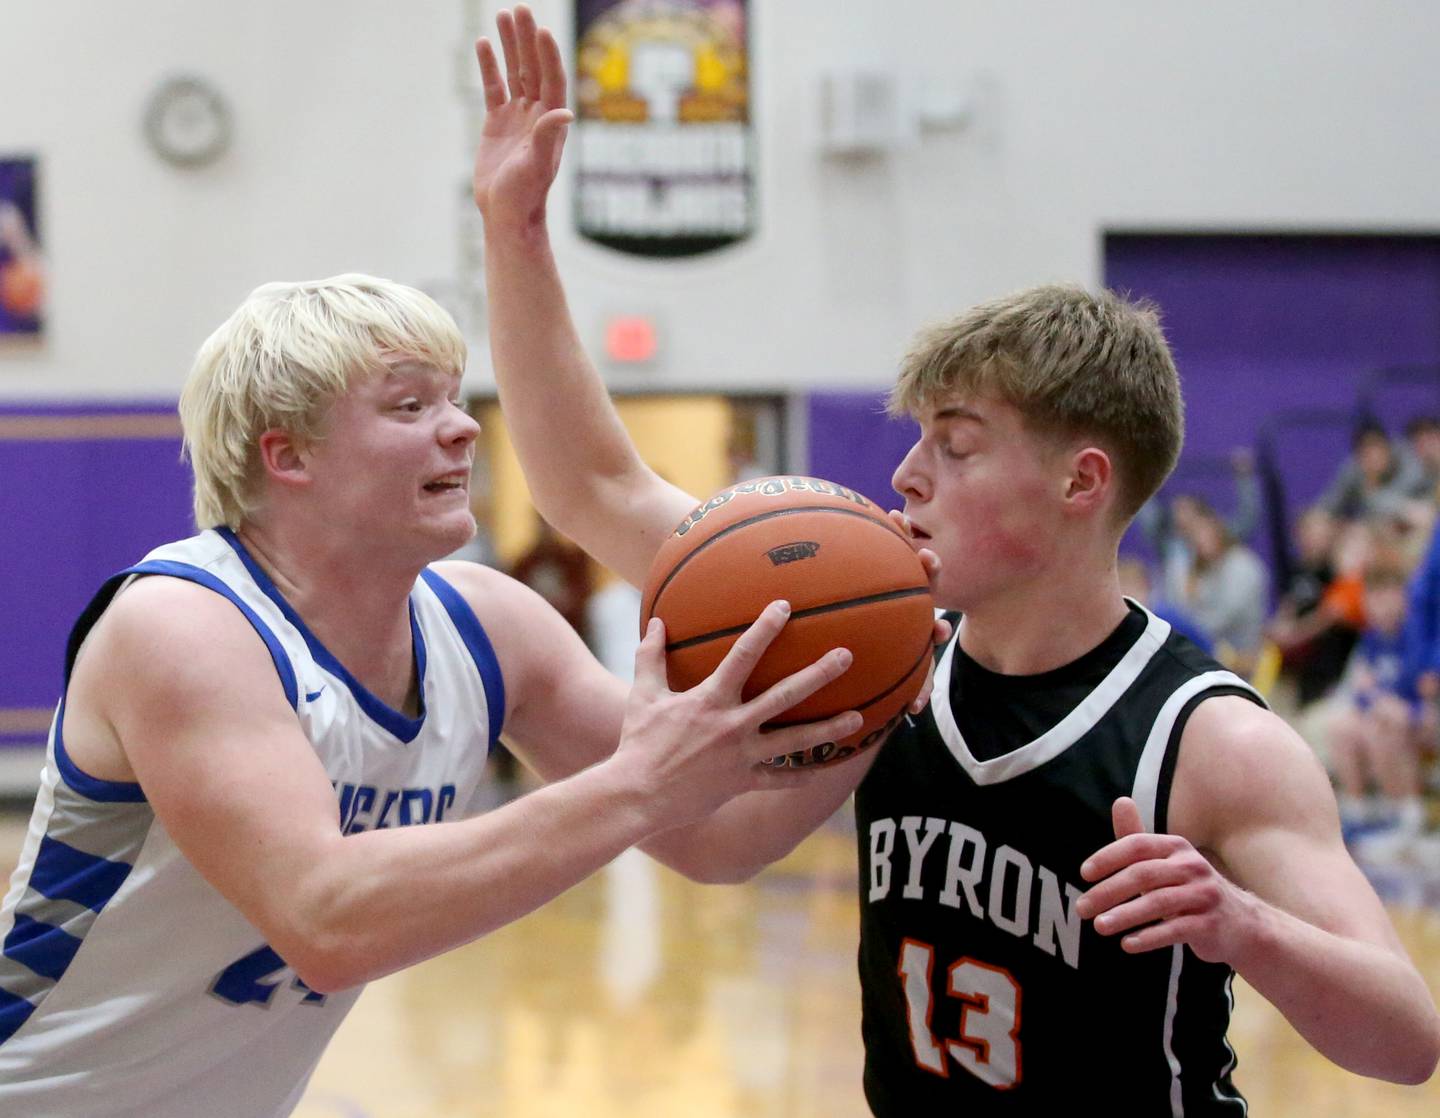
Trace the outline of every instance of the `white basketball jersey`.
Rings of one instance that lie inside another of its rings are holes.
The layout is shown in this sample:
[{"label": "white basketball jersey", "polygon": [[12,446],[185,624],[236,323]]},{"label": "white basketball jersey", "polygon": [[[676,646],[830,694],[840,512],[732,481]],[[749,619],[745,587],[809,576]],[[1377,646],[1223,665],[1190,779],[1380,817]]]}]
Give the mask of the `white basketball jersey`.
[{"label": "white basketball jersey", "polygon": [[[140,785],[97,780],[80,771],[65,752],[63,696],[53,722],[41,786],[23,850],[0,915],[0,1112],[38,1118],[101,1115],[163,1118],[289,1115],[334,1030],[360,994],[359,988],[322,996],[307,989],[252,925],[189,865],[152,811]],[[81,643],[110,601],[136,576],[159,574],[189,579],[231,599],[265,642],[298,719],[335,787],[339,821],[345,833],[447,820],[469,813],[503,719],[503,685],[493,649],[470,608],[444,580],[427,569],[410,595],[411,626],[421,694],[420,716],[412,718],[387,706],[369,692],[320,644],[235,536],[222,528],[160,548],[106,584],[75,626],[67,656],[66,681]]]}]

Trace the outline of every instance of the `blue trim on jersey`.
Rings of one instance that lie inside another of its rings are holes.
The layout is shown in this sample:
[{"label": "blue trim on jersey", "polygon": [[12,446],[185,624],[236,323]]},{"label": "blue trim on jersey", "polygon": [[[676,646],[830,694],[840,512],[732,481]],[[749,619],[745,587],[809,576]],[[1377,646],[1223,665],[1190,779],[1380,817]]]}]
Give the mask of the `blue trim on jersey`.
[{"label": "blue trim on jersey", "polygon": [[129,569],[125,574],[143,574],[166,575],[191,581],[210,589],[230,600],[243,614],[267,646],[283,685],[287,700],[292,708],[298,707],[298,689],[295,673],[288,656],[278,638],[251,606],[241,599],[235,590],[213,573],[187,563],[168,560],[143,562]]},{"label": "blue trim on jersey", "polygon": [[57,768],[66,785],[78,794],[93,801],[110,803],[129,802],[146,802],[147,798],[139,782],[112,781],[93,777],[83,771],[69,756],[64,744],[63,733],[65,702],[62,698],[56,718],[54,741]]},{"label": "blue trim on jersey", "polygon": [[230,529],[222,527],[215,530],[234,550],[261,591],[275,603],[285,617],[302,637],[318,665],[344,683],[369,718],[405,744],[413,741],[423,727],[425,718],[424,687],[426,664],[425,644],[412,601],[408,605],[413,648],[416,665],[420,708],[418,717],[413,718],[391,707],[373,694],[319,641],[262,568]]},{"label": "blue trim on jersey", "polygon": [[486,698],[489,723],[490,745],[492,749],[498,740],[502,729],[505,711],[505,694],[502,673],[491,642],[470,606],[454,587],[435,571],[427,568],[422,573],[422,578],[440,600],[469,651],[481,678]]},{"label": "blue trim on jersey", "polygon": [[132,869],[131,865],[86,853],[47,835],[42,838],[30,875],[29,887],[52,900],[66,900],[90,909],[98,914],[119,889]]},{"label": "blue trim on jersey", "polygon": [[36,1007],[25,999],[16,996],[0,987],[0,1045],[5,1042],[20,1029],[35,1011]]},{"label": "blue trim on jersey", "polygon": [[[298,691],[294,670],[284,649],[269,627],[229,586],[209,571],[191,564],[167,560],[141,562],[116,574],[105,582],[82,613],[69,635],[63,685],[68,688],[75,659],[86,636],[127,580],[136,575],[163,575],[191,581],[224,596],[238,608],[267,646],[290,705],[297,707]],[[63,741],[64,700],[62,696],[56,720],[55,753],[58,771],[67,785],[75,792],[97,802],[146,802],[146,796],[137,782],[103,780],[85,773],[69,756]]]},{"label": "blue trim on jersey", "polygon": [[3,957],[22,964],[35,974],[56,981],[60,979],[82,944],[82,940],[57,927],[34,919],[22,913],[17,913],[11,930],[4,942]]}]

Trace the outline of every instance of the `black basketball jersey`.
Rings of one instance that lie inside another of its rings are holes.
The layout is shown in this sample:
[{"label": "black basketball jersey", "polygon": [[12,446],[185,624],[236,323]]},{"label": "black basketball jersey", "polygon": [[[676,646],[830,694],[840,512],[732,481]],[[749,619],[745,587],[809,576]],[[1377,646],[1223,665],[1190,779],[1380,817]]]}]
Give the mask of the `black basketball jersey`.
[{"label": "black basketball jersey", "polygon": [[[1066,1114],[1083,1106],[1110,1115],[1244,1115],[1246,1105],[1230,1082],[1235,1057],[1226,1040],[1233,973],[1180,947],[1131,956],[1077,917],[1074,904],[1088,886],[1079,873],[1084,859],[1113,840],[1110,805],[1123,794],[1136,798],[1147,830],[1163,831],[1180,735],[1189,712],[1205,697],[1226,692],[1260,696],[1156,617],[1133,604],[1128,618],[1104,644],[1071,665],[1043,676],[1007,677],[987,673],[950,642],[939,661],[930,709],[896,731],[856,793],[862,914],[860,965],[867,1101],[880,1118],[915,1115]],[[971,723],[956,713],[988,706],[995,716]]]}]

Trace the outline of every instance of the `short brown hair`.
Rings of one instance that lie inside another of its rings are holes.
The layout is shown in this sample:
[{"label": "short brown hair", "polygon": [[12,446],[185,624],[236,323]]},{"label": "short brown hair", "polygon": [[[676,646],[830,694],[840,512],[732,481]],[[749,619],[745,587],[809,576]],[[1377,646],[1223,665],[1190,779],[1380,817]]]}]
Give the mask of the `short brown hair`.
[{"label": "short brown hair", "polygon": [[1112,455],[1119,484],[1118,508],[1127,522],[1158,489],[1175,465],[1183,440],[1183,405],[1177,371],[1153,304],[1132,302],[1106,290],[1096,295],[1074,285],[1046,285],[978,305],[954,319],[922,331],[904,360],[889,402],[891,414],[917,414],[956,393],[993,395],[1020,410],[1029,426],[1041,434],[1092,438]]}]

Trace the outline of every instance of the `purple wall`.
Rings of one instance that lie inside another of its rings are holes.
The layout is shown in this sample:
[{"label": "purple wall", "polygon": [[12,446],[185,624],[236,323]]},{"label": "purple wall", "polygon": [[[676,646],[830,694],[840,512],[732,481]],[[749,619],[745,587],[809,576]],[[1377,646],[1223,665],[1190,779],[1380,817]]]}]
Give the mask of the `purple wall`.
[{"label": "purple wall", "polygon": [[901,507],[890,482],[892,474],[918,436],[918,427],[913,421],[890,420],[885,413],[885,392],[817,392],[808,397],[809,451],[808,473],[852,488],[868,497],[884,509]]},{"label": "purple wall", "polygon": [[1362,406],[1369,405],[1397,435],[1405,420],[1421,412],[1440,413],[1440,237],[1412,236],[1145,234],[1109,234],[1105,241],[1105,283],[1112,288],[1157,302],[1181,373],[1187,404],[1187,444],[1168,492],[1194,491],[1224,510],[1233,504],[1233,484],[1223,463],[1230,450],[1269,438],[1284,489],[1287,519],[1320,494],[1348,452],[1351,431]]},{"label": "purple wall", "polygon": [[173,403],[0,405],[0,637],[0,744],[42,740],[39,712],[54,706],[61,684],[65,639],[79,611],[105,578],[133,562],[157,544],[191,534],[189,469],[181,463],[179,426]]}]

